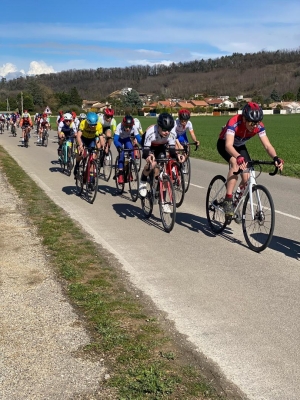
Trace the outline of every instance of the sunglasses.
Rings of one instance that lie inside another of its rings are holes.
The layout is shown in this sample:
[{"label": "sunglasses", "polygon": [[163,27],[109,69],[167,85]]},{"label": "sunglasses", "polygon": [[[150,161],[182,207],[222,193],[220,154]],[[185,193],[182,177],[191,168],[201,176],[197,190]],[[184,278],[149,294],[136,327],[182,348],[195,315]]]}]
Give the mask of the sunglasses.
[{"label": "sunglasses", "polygon": [[124,125],[124,128],[129,129],[127,128],[132,128],[132,125]]},{"label": "sunglasses", "polygon": [[247,121],[250,126],[253,127],[259,125],[260,122],[251,122]]},{"label": "sunglasses", "polygon": [[105,116],[107,119],[111,119],[113,117],[108,115],[106,113]]}]

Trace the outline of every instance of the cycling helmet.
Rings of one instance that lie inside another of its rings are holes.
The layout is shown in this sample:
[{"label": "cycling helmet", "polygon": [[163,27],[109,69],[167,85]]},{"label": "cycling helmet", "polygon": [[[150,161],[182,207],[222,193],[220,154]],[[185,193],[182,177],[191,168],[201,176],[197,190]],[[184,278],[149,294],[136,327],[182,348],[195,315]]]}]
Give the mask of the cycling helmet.
[{"label": "cycling helmet", "polygon": [[109,117],[113,117],[114,115],[114,110],[109,108],[105,108],[107,109],[104,109],[104,114]]},{"label": "cycling helmet", "polygon": [[63,115],[63,111],[61,109],[59,112],[59,115],[63,116],[61,115]]},{"label": "cycling helmet", "polygon": [[122,123],[123,126],[129,128],[127,127],[132,127],[134,124],[134,120],[132,116],[128,115],[127,115],[123,118]]},{"label": "cycling helmet", "polygon": [[98,121],[98,117],[96,113],[94,112],[88,112],[86,116],[86,120],[88,124],[88,125],[92,126],[96,126]]},{"label": "cycling helmet", "polygon": [[71,114],[69,113],[65,113],[63,116],[64,120],[72,121],[73,119]]},{"label": "cycling helmet", "polygon": [[76,116],[76,112],[72,111],[72,114],[71,112],[73,119],[75,119],[77,115]]},{"label": "cycling helmet", "polygon": [[23,118],[29,118],[29,115],[26,111],[23,115]]},{"label": "cycling helmet", "polygon": [[85,113],[81,113],[79,116],[79,117],[81,120],[86,119],[86,114]]},{"label": "cycling helmet", "polygon": [[190,111],[186,109],[180,109],[178,115],[180,120],[182,120],[186,121],[190,119]]},{"label": "cycling helmet", "polygon": [[253,122],[257,123],[263,120],[263,113],[262,109],[258,104],[253,102],[249,102],[243,107],[242,114],[245,119],[249,122]]},{"label": "cycling helmet", "polygon": [[163,131],[171,131],[174,126],[174,119],[172,115],[168,113],[161,113],[157,119],[157,125],[162,128]]},{"label": "cycling helmet", "polygon": [[45,112],[43,115],[44,118],[47,118],[47,114]]}]

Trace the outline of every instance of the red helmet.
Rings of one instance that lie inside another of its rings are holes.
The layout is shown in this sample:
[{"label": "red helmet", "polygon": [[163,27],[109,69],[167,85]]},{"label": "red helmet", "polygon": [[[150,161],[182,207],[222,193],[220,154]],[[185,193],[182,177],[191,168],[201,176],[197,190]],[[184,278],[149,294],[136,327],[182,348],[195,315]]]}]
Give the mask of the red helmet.
[{"label": "red helmet", "polygon": [[134,120],[132,116],[128,115],[127,115],[123,118],[122,123],[123,126],[129,128],[127,127],[132,127],[134,124]]},{"label": "red helmet", "polygon": [[63,115],[63,111],[61,109],[59,112],[60,115]]},{"label": "red helmet", "polygon": [[45,114],[44,112],[43,117],[46,118],[47,116],[46,112]]},{"label": "red helmet", "polygon": [[109,117],[113,117],[114,115],[114,110],[109,108],[105,108],[107,109],[104,109],[104,114]]},{"label": "red helmet", "polygon": [[263,113],[262,109],[258,104],[253,102],[249,102],[243,107],[242,114],[246,121],[251,122],[257,123],[263,120]]},{"label": "red helmet", "polygon": [[77,115],[76,116],[76,112],[72,111],[72,114],[71,112],[73,119],[75,119]]},{"label": "red helmet", "polygon": [[190,119],[190,111],[186,109],[180,109],[178,115],[180,120],[184,120],[186,121]]}]

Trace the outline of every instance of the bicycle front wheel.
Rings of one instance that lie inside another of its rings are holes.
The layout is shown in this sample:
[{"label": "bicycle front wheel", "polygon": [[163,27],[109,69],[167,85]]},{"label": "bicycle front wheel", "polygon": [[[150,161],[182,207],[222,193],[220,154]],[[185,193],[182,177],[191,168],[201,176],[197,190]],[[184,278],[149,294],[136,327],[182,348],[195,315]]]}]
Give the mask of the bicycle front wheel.
[{"label": "bicycle front wheel", "polygon": [[137,167],[138,172],[139,172],[141,168],[142,156],[142,151],[138,144],[135,144],[134,147],[134,157]]},{"label": "bicycle front wheel", "polygon": [[250,249],[256,252],[260,252],[267,248],[272,239],[275,225],[275,207],[270,193],[267,188],[261,185],[256,185],[252,188],[253,204],[253,216],[251,211],[250,194],[248,191],[244,202],[242,214],[242,224],[244,237]]},{"label": "bicycle front wheel", "polygon": [[188,157],[184,163],[182,165],[183,172],[184,178],[185,190],[185,194],[188,190],[190,185],[191,175],[191,167],[190,158]]},{"label": "bicycle front wheel", "polygon": [[95,160],[94,160],[90,162],[90,173],[86,181],[86,192],[87,200],[91,205],[94,202],[98,191],[98,168],[97,164]]},{"label": "bicycle front wheel", "polygon": [[[107,183],[108,182],[111,176],[112,171],[113,167],[113,162],[112,153],[110,149],[109,149],[108,153],[103,155],[103,173],[104,179]],[[102,156],[101,153],[100,156]]]},{"label": "bicycle front wheel", "polygon": [[84,169],[84,165],[82,161],[79,164],[76,175],[76,191],[78,196],[82,195],[83,189],[83,183]]},{"label": "bicycle front wheel", "polygon": [[226,186],[225,184],[226,180],[222,175],[218,175],[213,178],[208,187],[206,198],[206,212],[208,223],[212,231],[217,234],[221,233],[225,229],[226,225],[226,221],[225,214],[223,208],[223,204],[226,194]]},{"label": "bicycle front wheel", "polygon": [[[118,194],[122,194],[124,192],[124,188],[125,184],[123,179],[123,183],[120,183],[118,178],[120,173],[118,165],[119,161],[119,155],[116,159],[115,164],[115,180],[117,192]],[[123,171],[124,173],[124,170]]]},{"label": "bicycle front wheel", "polygon": [[129,189],[131,197],[133,202],[136,202],[139,196],[139,180],[138,169],[135,161],[133,160],[131,160],[129,165],[127,181],[129,182]]},{"label": "bicycle front wheel", "polygon": [[159,196],[159,204],[160,214],[163,226],[165,231],[169,233],[173,229],[176,217],[176,202],[175,191],[171,180],[168,175],[164,175],[161,179],[160,177],[158,184],[160,185]]},{"label": "bicycle front wheel", "polygon": [[173,176],[174,180],[173,184],[175,192],[176,202],[176,206],[177,208],[181,206],[183,202],[185,195],[185,185],[184,174],[181,168],[178,167],[178,165],[175,166],[176,171]]}]

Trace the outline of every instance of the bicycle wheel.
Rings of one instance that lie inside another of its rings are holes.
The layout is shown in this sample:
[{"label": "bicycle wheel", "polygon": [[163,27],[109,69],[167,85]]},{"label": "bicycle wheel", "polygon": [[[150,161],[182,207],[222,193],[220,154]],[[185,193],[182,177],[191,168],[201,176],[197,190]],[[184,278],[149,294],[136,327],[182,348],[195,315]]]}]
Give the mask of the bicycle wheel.
[{"label": "bicycle wheel", "polygon": [[45,147],[47,147],[48,143],[48,133],[49,132],[45,131],[43,133],[42,141],[42,145]]},{"label": "bicycle wheel", "polygon": [[138,169],[135,160],[130,160],[129,168],[128,171],[129,171],[128,175],[127,180],[129,183],[129,188],[131,196],[133,202],[136,202],[139,196],[139,178]]},{"label": "bicycle wheel", "polygon": [[27,148],[28,148],[28,134],[26,131],[24,134],[24,147]]},{"label": "bicycle wheel", "polygon": [[[177,208],[181,206],[183,202],[185,195],[185,185],[184,174],[182,170],[177,164],[173,164],[172,171],[173,184],[175,193],[176,202],[176,206]],[[173,168],[174,166],[175,170],[173,172]]]},{"label": "bicycle wheel", "polygon": [[213,232],[219,234],[225,229],[226,225],[226,220],[222,205],[226,195],[226,186],[225,184],[226,180],[222,175],[218,175],[213,178],[208,187],[206,198],[206,212],[208,223],[210,227]]},{"label": "bicycle wheel", "polygon": [[253,213],[254,217],[252,217],[250,199],[250,194],[248,191],[243,205],[242,218],[242,225],[244,237],[250,249],[256,252],[262,252],[269,244],[273,235],[275,223],[275,207],[270,193],[267,188],[261,185],[255,185],[252,190],[253,202]]},{"label": "bicycle wheel", "polygon": [[84,169],[84,165],[82,161],[79,164],[76,176],[76,191],[78,196],[82,195],[83,189],[83,183]]},{"label": "bicycle wheel", "polygon": [[190,160],[189,156],[183,164],[182,163],[182,168],[184,177],[185,189],[185,194],[188,190],[190,185],[191,175],[191,167]]},{"label": "bicycle wheel", "polygon": [[117,192],[118,194],[122,194],[124,191],[124,189],[125,183],[120,183],[118,182],[119,172],[118,161],[119,163],[119,156],[117,156],[115,163],[115,180]]},{"label": "bicycle wheel", "polygon": [[150,182],[150,178],[148,176],[147,183],[147,193],[146,197],[141,197],[141,204],[144,215],[147,219],[151,216],[153,209],[153,203],[152,190],[152,186]]},{"label": "bicycle wheel", "polygon": [[141,168],[142,158],[142,151],[138,144],[136,144],[132,147],[134,147],[134,157],[136,164],[138,172],[139,172]]},{"label": "bicycle wheel", "polygon": [[68,146],[67,149],[67,160],[66,167],[67,175],[70,176],[73,168],[73,162],[74,162],[71,152],[71,147]]},{"label": "bicycle wheel", "polygon": [[163,226],[165,231],[169,233],[173,229],[176,217],[176,200],[174,188],[171,179],[168,175],[163,175],[159,180],[158,184],[160,185],[159,194],[159,204],[160,214]]},{"label": "bicycle wheel", "polygon": [[90,172],[89,176],[88,176],[85,184],[86,188],[86,194],[87,200],[91,205],[94,202],[97,195],[98,189],[98,168],[97,164],[95,160],[90,161]]},{"label": "bicycle wheel", "polygon": [[[103,173],[104,179],[106,182],[110,179],[113,167],[113,162],[112,153],[110,149],[109,150],[108,154],[103,154],[103,160],[101,160],[103,163]],[[102,157],[102,154],[100,154],[100,157]]]}]

